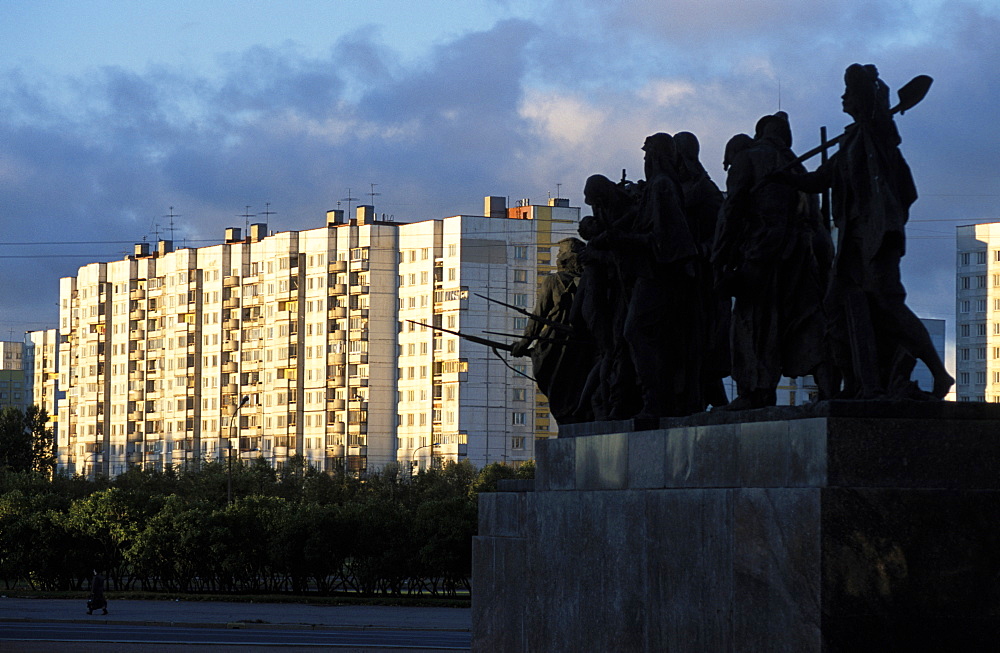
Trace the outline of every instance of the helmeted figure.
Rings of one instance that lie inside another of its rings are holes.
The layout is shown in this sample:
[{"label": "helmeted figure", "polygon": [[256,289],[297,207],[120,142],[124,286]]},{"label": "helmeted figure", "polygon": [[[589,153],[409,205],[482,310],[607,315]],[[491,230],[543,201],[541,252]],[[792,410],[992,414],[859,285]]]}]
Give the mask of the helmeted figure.
[{"label": "helmeted figure", "polygon": [[906,293],[900,279],[899,264],[905,252],[905,226],[910,206],[918,198],[911,172],[899,149],[900,137],[889,109],[889,91],[874,66],[854,64],[846,69],[843,110],[856,120],[845,131],[838,151],[816,171],[801,176],[781,175],[782,180],[814,192],[830,187],[834,222],[840,232],[828,303],[831,324],[830,335],[836,362],[844,374],[844,397],[865,398],[920,396],[908,379],[914,357],[923,361],[935,377],[931,396],[943,398],[954,382],[936,352],[925,327],[905,304]]},{"label": "helmeted figure", "polygon": [[761,119],[754,142],[734,155],[727,180],[727,196],[721,215],[721,224],[713,258],[718,274],[735,298],[732,322],[733,375],[739,395],[728,407],[735,410],[767,406],[776,404],[776,387],[782,375],[793,377],[819,372],[825,359],[825,324],[822,308],[824,290],[812,247],[813,236],[819,217],[815,202],[796,189],[768,180],[769,175],[794,161],[795,157],[791,150],[791,133],[786,114],[778,113]]},{"label": "helmeted figure", "polygon": [[595,363],[580,399],[591,406],[595,420],[626,419],[637,413],[641,407],[630,349],[624,338],[624,323],[635,278],[629,272],[629,264],[620,251],[610,246],[610,239],[633,221],[635,208],[631,187],[615,183],[603,175],[592,175],[584,187],[585,202],[592,207],[593,215],[583,217],[578,232],[588,243],[579,257],[582,269],[572,322],[577,329],[585,331],[595,347]]},{"label": "helmeted figure", "polygon": [[[556,271],[544,278],[541,284],[533,314],[543,319],[530,318],[521,339],[515,344],[511,354],[515,356],[531,355],[533,374],[539,389],[548,399],[550,412],[559,424],[589,421],[593,419],[589,406],[580,402],[584,385],[594,363],[594,347],[574,331],[570,320],[581,271],[576,257],[585,245],[578,238],[568,238],[559,242]],[[565,325],[562,329],[554,325]]]}]

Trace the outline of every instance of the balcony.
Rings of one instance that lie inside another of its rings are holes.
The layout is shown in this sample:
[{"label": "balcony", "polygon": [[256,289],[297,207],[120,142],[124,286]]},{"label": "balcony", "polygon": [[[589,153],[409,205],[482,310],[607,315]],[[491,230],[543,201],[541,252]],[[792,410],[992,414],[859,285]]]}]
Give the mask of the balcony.
[{"label": "balcony", "polygon": [[347,285],[340,283],[329,284],[329,294],[334,295],[342,295],[347,294]]},{"label": "balcony", "polygon": [[239,285],[239,276],[225,276],[223,279],[223,287],[228,288],[235,287]]},{"label": "balcony", "polygon": [[370,294],[370,285],[358,285],[356,286],[350,286],[350,294],[354,295],[361,294]]},{"label": "balcony", "polygon": [[329,332],[328,336],[330,340],[344,340],[346,336],[347,331],[340,329],[334,329]]},{"label": "balcony", "polygon": [[234,395],[239,393],[239,388],[238,384],[233,383],[229,383],[222,386],[222,390],[223,394],[227,394]]},{"label": "balcony", "polygon": [[328,318],[332,319],[343,318],[347,318],[347,311],[346,307],[333,307],[328,310]]},{"label": "balcony", "polygon": [[140,411],[134,411],[128,414],[128,419],[131,421],[143,421],[143,413]]},{"label": "balcony", "polygon": [[352,329],[349,334],[349,338],[351,341],[368,340],[369,336],[369,332],[368,329]]},{"label": "balcony", "polygon": [[335,423],[327,425],[327,432],[335,434],[344,434],[346,430],[346,426],[344,422],[335,422]]},{"label": "balcony", "polygon": [[144,338],[144,331],[141,329],[132,329],[129,333],[130,339],[136,340],[140,340]]},{"label": "balcony", "polygon": [[141,401],[143,398],[143,392],[140,390],[130,390],[127,396],[129,401]]},{"label": "balcony", "polygon": [[238,297],[232,297],[224,300],[222,305],[224,309],[232,309],[240,307],[240,302]]},{"label": "balcony", "polygon": [[144,300],[146,296],[144,289],[140,288],[136,288],[131,290],[129,294],[129,299],[136,301]]},{"label": "balcony", "polygon": [[330,411],[344,410],[346,403],[344,399],[329,399],[327,402],[327,410]]},{"label": "balcony", "polygon": [[352,364],[368,364],[368,353],[353,353],[349,354],[349,362]]},{"label": "balcony", "polygon": [[222,364],[221,369],[222,373],[234,373],[238,372],[238,364],[235,362],[227,362]]},{"label": "balcony", "polygon": [[343,260],[336,260],[338,261],[333,261],[328,264],[328,271],[331,273],[335,273],[346,272],[347,268],[347,262]]},{"label": "balcony", "polygon": [[129,360],[138,361],[143,359],[143,350],[136,350],[129,352]]},{"label": "balcony", "polygon": [[338,365],[347,363],[347,355],[343,353],[333,353],[328,356],[328,363]]},{"label": "balcony", "polygon": [[223,328],[229,330],[239,329],[240,325],[239,320],[230,318],[223,321]]},{"label": "balcony", "polygon": [[234,352],[238,350],[238,341],[234,340],[228,340],[223,343],[222,347],[223,351],[228,352]]},{"label": "balcony", "polygon": [[369,377],[351,377],[349,384],[352,387],[367,387],[369,383]]},{"label": "balcony", "polygon": [[129,315],[129,319],[134,320],[139,320],[145,318],[145,310],[137,308],[130,311]]}]

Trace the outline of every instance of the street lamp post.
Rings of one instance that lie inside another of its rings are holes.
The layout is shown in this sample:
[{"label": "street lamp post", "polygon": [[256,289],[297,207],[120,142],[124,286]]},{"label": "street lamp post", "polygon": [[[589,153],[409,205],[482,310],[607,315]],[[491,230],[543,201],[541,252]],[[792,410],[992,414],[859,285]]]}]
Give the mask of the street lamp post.
[{"label": "street lamp post", "polygon": [[[432,436],[431,444],[419,446],[412,452],[411,457],[411,462],[416,462],[416,454],[422,449],[427,448],[431,448],[431,455],[429,463],[428,468],[429,469],[433,467],[433,452],[434,442]],[[412,474],[412,464],[411,466],[411,476]],[[418,468],[420,463],[417,463]]]},{"label": "street lamp post", "polygon": [[227,504],[232,504],[232,429],[234,421],[238,414],[241,408],[249,402],[249,396],[244,395],[236,408],[231,415],[227,431],[228,451],[227,476]]}]

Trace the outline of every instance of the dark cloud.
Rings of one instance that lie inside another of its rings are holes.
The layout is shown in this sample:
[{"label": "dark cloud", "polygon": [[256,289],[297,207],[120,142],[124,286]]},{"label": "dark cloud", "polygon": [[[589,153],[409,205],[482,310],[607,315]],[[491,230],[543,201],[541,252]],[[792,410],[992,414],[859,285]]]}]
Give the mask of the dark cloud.
[{"label": "dark cloud", "polygon": [[[137,241],[166,231],[168,206],[179,214],[174,237],[195,244],[218,241],[224,227],[241,224],[245,205],[260,213],[270,201],[272,229],[305,229],[321,224],[323,213],[349,194],[367,202],[370,183],[376,183],[376,209],[406,220],[479,212],[486,193],[540,199],[557,187],[578,206],[582,181],[594,171],[617,177],[624,166],[634,179],[641,168],[641,138],[656,131],[694,130],[702,140],[702,161],[720,184],[722,147],[732,133],[751,130],[757,118],[780,107],[791,113],[798,150],[815,144],[821,124],[836,134],[849,120],[840,110],[843,68],[854,61],[876,63],[893,89],[920,72],[936,77],[926,101],[898,121],[922,197],[915,207],[904,276],[917,312],[943,317],[953,312],[953,225],[929,220],[974,221],[997,217],[998,185],[993,158],[1000,147],[992,115],[1000,90],[997,14],[970,2],[805,3],[789,0],[737,3],[714,0],[610,3],[553,1],[528,20],[510,20],[433,46],[421,60],[404,62],[373,26],[359,28],[335,41],[322,56],[307,56],[295,43],[254,47],[219,58],[220,75],[213,77],[156,65],[141,71],[106,67],[72,80],[43,77],[18,69],[0,70],[0,241]],[[55,325],[57,281],[85,262],[119,257],[127,244],[0,248],[0,256],[52,255],[38,260],[0,257],[0,331]]]}]

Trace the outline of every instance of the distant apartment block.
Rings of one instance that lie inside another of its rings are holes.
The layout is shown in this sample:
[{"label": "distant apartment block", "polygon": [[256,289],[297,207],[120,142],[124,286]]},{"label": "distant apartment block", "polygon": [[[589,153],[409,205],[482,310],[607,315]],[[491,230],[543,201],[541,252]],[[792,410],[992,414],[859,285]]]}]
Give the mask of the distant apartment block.
[{"label": "distant apartment block", "polygon": [[22,409],[31,404],[31,394],[24,363],[25,350],[24,343],[15,341],[0,341],[0,409],[11,407]]},{"label": "distant apartment block", "polygon": [[956,300],[956,392],[958,401],[1000,402],[1000,223],[985,223],[958,227],[957,233]]},{"label": "distant apartment block", "polygon": [[226,230],[225,242],[208,247],[175,249],[170,241],[139,245],[126,260],[84,265],[75,277],[61,279],[57,376],[50,365],[35,384],[58,380],[58,432],[57,449],[60,468],[77,473],[119,474],[131,466],[160,469],[233,455],[264,458],[278,468],[298,454],[317,468],[355,473],[395,463],[424,467],[448,460],[468,460],[479,466],[496,461],[518,462],[534,458],[534,441],[557,433],[543,396],[535,392],[527,359],[503,360],[485,347],[430,327],[473,333],[519,334],[527,318],[478,294],[531,309],[539,277],[552,271],[556,242],[575,233],[580,210],[557,198],[540,207],[523,201],[508,209],[503,198],[487,197],[483,216],[458,216],[403,224],[377,217],[372,206],[359,206],[354,216],[329,210],[323,227],[271,234],[264,223]]}]

